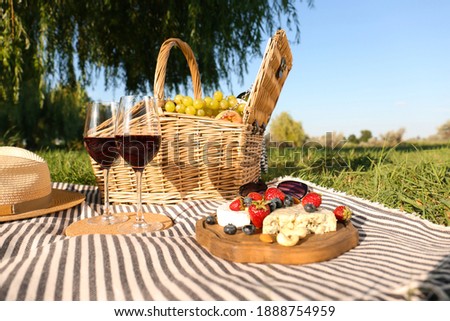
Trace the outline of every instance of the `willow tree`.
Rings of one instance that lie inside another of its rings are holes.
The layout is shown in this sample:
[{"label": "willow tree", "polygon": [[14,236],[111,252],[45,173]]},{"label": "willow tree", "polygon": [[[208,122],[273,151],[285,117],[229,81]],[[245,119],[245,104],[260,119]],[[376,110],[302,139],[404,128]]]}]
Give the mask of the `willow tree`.
[{"label": "willow tree", "polygon": [[[218,87],[219,80],[226,79],[229,83],[231,74],[237,75],[240,80],[247,71],[249,58],[260,55],[261,44],[280,27],[296,31],[295,42],[299,41],[299,26],[298,11],[301,0],[263,0],[259,1],[225,0],[116,0],[90,1],[68,0],[1,0],[0,45],[0,108],[13,105],[33,105],[18,111],[27,113],[31,119],[27,125],[33,127],[33,118],[37,117],[36,106],[42,106],[44,90],[58,82],[68,87],[87,86],[103,71],[108,87],[123,82],[129,92],[150,92],[152,88],[158,51],[162,42],[169,37],[178,37],[189,43],[196,55],[201,75],[202,86],[207,90]],[[167,89],[171,91],[189,87],[189,70],[181,53],[175,50],[171,54],[166,81]],[[0,127],[5,124],[1,116],[10,113],[0,112]],[[308,5],[312,6],[314,0],[308,0]],[[22,101],[25,94],[30,101]]]}]

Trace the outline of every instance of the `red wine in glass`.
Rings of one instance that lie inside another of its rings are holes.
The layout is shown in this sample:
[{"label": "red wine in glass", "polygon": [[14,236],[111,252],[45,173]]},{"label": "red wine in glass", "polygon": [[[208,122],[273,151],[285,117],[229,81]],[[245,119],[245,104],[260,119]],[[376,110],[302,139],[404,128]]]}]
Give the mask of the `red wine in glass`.
[{"label": "red wine in glass", "polygon": [[119,153],[126,163],[130,165],[135,173],[136,179],[136,183],[137,209],[134,222],[127,222],[120,227],[119,231],[124,234],[133,233],[143,233],[155,231],[163,229],[164,225],[158,220],[156,215],[145,215],[142,206],[142,178],[145,168],[153,159],[158,153],[161,145],[161,130],[160,121],[157,108],[157,99],[147,96],[123,96],[120,100],[116,119],[115,132],[115,138]]},{"label": "red wine in glass", "polygon": [[145,167],[157,154],[159,150],[161,142],[161,135],[119,135],[115,136],[115,142],[116,142],[118,151],[124,160],[136,171],[143,171]]},{"label": "red wine in glass", "polygon": [[106,169],[111,167],[117,159],[119,155],[117,148],[115,139],[112,137],[84,137],[84,143],[85,147],[89,154],[99,165],[102,169]]},{"label": "red wine in glass", "polygon": [[115,142],[114,135],[114,129],[117,106],[116,102],[92,102],[87,107],[85,124],[83,137],[84,141],[84,145],[89,155],[100,167],[103,171],[104,183],[104,199],[103,214],[100,216],[95,216],[88,219],[88,223],[96,225],[109,225],[122,223],[128,220],[128,216],[124,213],[112,214],[109,207],[109,173],[110,169],[119,156]]}]

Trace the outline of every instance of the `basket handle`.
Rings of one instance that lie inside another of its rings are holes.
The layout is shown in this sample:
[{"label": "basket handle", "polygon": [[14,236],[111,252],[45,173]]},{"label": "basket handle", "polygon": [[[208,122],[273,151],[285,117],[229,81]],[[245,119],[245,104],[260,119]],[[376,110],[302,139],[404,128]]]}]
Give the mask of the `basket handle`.
[{"label": "basket handle", "polygon": [[180,39],[176,38],[170,38],[162,43],[158,56],[155,73],[154,86],[154,94],[156,98],[160,99],[164,99],[164,89],[166,74],[167,64],[169,56],[170,51],[172,47],[177,46],[181,50],[185,57],[187,61],[190,71],[192,80],[194,96],[195,99],[202,99],[202,94],[199,70],[194,54],[190,46],[185,42]]}]

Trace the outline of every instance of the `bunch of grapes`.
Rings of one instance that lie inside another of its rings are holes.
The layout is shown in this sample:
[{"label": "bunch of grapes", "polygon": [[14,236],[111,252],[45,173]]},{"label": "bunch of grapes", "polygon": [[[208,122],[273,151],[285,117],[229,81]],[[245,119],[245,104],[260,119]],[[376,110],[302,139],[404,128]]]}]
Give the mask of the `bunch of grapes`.
[{"label": "bunch of grapes", "polygon": [[242,116],[245,108],[246,102],[237,98],[232,95],[225,97],[221,91],[215,91],[212,97],[208,96],[202,99],[194,99],[189,96],[184,96],[178,93],[172,100],[168,100],[165,104],[164,108],[166,112],[174,112],[182,114],[193,115],[214,118],[220,113],[226,110],[234,110]]}]

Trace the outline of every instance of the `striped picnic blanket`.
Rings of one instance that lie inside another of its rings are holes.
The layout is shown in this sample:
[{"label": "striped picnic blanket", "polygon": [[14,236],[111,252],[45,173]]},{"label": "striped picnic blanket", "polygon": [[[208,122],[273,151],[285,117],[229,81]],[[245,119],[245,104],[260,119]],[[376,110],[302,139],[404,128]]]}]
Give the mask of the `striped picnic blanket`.
[{"label": "striped picnic blanket", "polygon": [[[339,204],[346,204],[354,210],[352,222],[359,232],[360,244],[355,248],[333,260],[306,265],[248,264],[230,262],[213,256],[195,241],[195,224],[200,218],[212,214],[221,202],[216,200],[190,201],[172,206],[145,205],[144,210],[167,214],[174,222],[174,226],[167,230],[141,235],[87,235],[75,237],[64,236],[64,229],[74,221],[95,215],[101,205],[97,187],[54,182],[54,188],[78,191],[86,195],[86,202],[68,210],[31,219],[0,223],[0,300],[400,300],[417,299],[421,300],[448,299],[450,292],[450,228],[436,225],[414,216],[305,182],[323,195],[323,207],[332,209]],[[133,211],[130,206],[116,206],[115,211]]]}]

